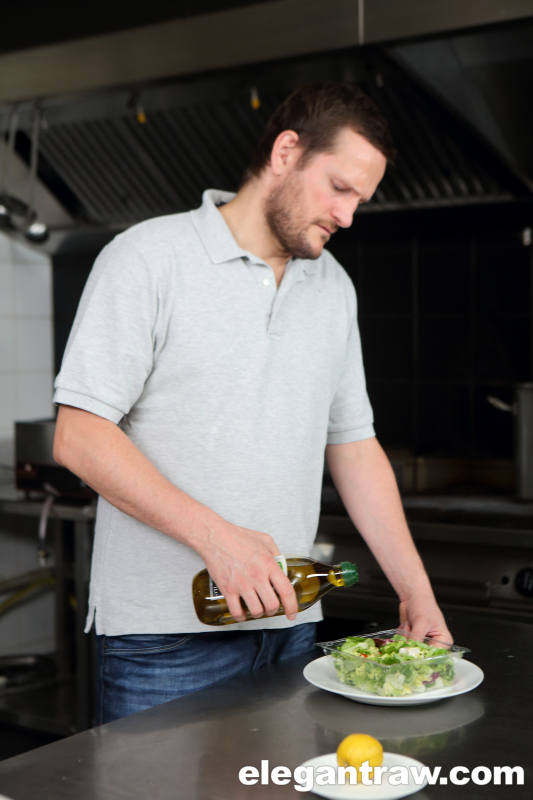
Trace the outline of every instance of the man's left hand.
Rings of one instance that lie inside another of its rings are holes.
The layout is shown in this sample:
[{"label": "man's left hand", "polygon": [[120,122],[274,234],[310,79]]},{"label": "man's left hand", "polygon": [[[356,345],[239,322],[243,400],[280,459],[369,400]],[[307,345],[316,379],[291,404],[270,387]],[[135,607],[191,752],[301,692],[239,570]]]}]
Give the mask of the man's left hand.
[{"label": "man's left hand", "polygon": [[400,627],[414,639],[423,640],[426,636],[449,644],[453,644],[453,638],[447,627],[443,616],[432,594],[428,595],[414,595],[400,603]]}]

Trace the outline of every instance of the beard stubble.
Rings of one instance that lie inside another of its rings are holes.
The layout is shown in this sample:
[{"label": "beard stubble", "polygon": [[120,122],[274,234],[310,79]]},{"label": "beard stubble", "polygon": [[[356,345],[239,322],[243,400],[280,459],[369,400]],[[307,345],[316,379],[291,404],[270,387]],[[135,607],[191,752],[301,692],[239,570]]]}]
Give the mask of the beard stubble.
[{"label": "beard stubble", "polygon": [[296,258],[315,260],[321,255],[323,247],[313,246],[307,235],[307,231],[312,223],[306,220],[305,207],[302,195],[301,177],[296,169],[282,185],[272,191],[265,202],[264,211],[267,224],[271,232],[285,252]]}]

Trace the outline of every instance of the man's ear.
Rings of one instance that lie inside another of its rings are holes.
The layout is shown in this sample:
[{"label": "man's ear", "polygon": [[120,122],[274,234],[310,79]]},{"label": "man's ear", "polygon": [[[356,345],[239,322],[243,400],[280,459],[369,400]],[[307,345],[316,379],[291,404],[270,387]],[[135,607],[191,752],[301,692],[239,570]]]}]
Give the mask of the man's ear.
[{"label": "man's ear", "polygon": [[279,134],[274,143],[271,154],[271,168],[274,175],[280,176],[295,165],[301,154],[301,147],[299,143],[299,135],[290,129]]}]

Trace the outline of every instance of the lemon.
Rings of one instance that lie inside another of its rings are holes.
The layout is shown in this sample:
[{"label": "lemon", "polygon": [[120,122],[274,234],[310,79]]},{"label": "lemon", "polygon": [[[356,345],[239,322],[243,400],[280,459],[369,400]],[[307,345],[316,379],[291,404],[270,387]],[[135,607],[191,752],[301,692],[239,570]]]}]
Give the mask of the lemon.
[{"label": "lemon", "polygon": [[[357,768],[357,778],[358,782],[362,782],[362,775],[359,769],[363,763],[368,760],[370,767],[381,766],[383,762],[383,748],[379,741],[369,735],[360,733],[356,733],[348,736],[341,742],[337,750],[337,761],[340,766],[351,766]],[[369,774],[371,779],[373,776],[373,768]]]}]

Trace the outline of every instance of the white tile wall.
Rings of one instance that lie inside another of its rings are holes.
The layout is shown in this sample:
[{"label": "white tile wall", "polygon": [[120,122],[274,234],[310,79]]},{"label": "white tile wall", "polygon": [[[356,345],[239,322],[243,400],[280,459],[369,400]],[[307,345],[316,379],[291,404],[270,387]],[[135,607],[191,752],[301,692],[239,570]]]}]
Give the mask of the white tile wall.
[{"label": "white tile wall", "polygon": [[0,424],[1,426],[0,431],[4,434],[2,438],[13,437],[13,421],[16,415],[15,404],[15,396],[16,376],[12,373],[0,374]]},{"label": "white tile wall", "polygon": [[17,420],[29,420],[49,417],[53,415],[52,397],[53,387],[53,377],[51,372],[36,372],[22,373],[17,376],[15,402],[16,416]]},{"label": "white tile wall", "polygon": [[15,338],[16,346],[15,350],[16,370],[17,374],[21,375],[29,373],[52,373],[52,321],[50,317],[37,318],[26,315],[15,318]]},{"label": "white tile wall", "polygon": [[49,259],[45,254],[32,252],[28,253],[23,252],[19,244],[13,248],[15,268],[13,277],[14,299],[17,317],[29,317],[50,318],[52,301],[51,294],[51,267]]},{"label": "white tile wall", "polygon": [[15,322],[12,318],[0,316],[0,374],[8,373],[9,374],[13,373],[15,368],[15,353],[14,332]]},{"label": "white tile wall", "polygon": [[[14,421],[52,416],[53,368],[52,275],[50,258],[37,248],[25,245],[0,233],[0,464],[13,462]],[[54,634],[53,593],[49,592],[28,601],[0,616],[0,654],[31,652],[51,652],[54,648]],[[37,567],[37,523],[16,531],[8,529],[0,516],[0,577],[8,577]]]},{"label": "white tile wall", "polygon": [[12,245],[12,240],[6,236],[0,235],[0,263],[10,263],[11,259]]},{"label": "white tile wall", "polygon": [[0,236],[0,315],[5,316],[9,315],[13,312],[12,305],[14,301],[13,280],[13,270],[12,265],[8,257],[7,248],[2,247],[2,238],[8,238]]},{"label": "white tile wall", "polygon": [[52,413],[53,346],[52,311],[52,275],[50,258],[37,248],[26,245],[0,233],[0,438],[4,439],[13,435],[13,421],[48,416]]}]

